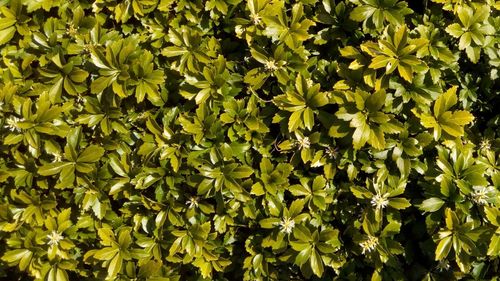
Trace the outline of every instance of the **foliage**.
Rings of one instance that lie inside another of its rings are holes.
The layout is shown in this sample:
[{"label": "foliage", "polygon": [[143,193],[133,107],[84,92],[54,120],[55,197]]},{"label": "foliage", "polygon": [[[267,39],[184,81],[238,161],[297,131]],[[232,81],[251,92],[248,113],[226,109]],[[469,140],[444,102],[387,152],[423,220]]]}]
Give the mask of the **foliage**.
[{"label": "foliage", "polygon": [[118,1],[2,0],[0,4],[0,277],[6,280],[377,280],[498,280],[500,269],[500,132],[499,127],[500,1],[444,0],[416,1],[394,0],[208,0],[134,0]]}]

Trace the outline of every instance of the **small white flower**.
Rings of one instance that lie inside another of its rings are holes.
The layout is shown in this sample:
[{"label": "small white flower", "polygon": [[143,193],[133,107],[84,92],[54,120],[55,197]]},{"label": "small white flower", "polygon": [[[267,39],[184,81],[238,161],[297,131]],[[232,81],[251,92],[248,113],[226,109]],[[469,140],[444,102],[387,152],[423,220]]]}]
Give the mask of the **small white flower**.
[{"label": "small white flower", "polygon": [[18,128],[18,122],[22,121],[22,120],[14,116],[10,116],[6,121],[7,125],[6,126],[10,131],[14,132],[18,132],[22,131]]},{"label": "small white flower", "polygon": [[62,159],[62,155],[58,153],[54,153],[56,154],[53,154],[54,158],[54,162],[60,162]]},{"label": "small white flower", "polygon": [[78,95],[76,99],[76,102],[80,104],[83,104],[85,101],[86,100],[82,97],[84,96]]},{"label": "small white flower", "polygon": [[60,233],[56,231],[52,231],[51,233],[46,236],[49,238],[48,245],[55,246],[57,246],[62,239],[64,239],[64,236]]},{"label": "small white flower", "polygon": [[305,138],[302,138],[298,140],[298,145],[299,143],[300,148],[309,148],[311,143],[310,144],[310,139],[307,137],[303,137]]},{"label": "small white flower", "polygon": [[241,37],[245,30],[245,28],[240,25],[236,25],[235,28],[235,32],[237,36],[237,37],[241,38]]},{"label": "small white flower", "polygon": [[265,69],[269,71],[275,71],[279,69],[279,67],[277,63],[274,59],[269,59],[271,60],[266,61],[265,65]]},{"label": "small white flower", "polygon": [[378,209],[382,209],[386,207],[389,203],[388,196],[390,194],[386,193],[382,195],[377,193],[377,194],[373,196],[371,200],[371,204]]},{"label": "small white flower", "polygon": [[254,24],[255,25],[259,25],[261,23],[262,19],[262,17],[260,15],[256,14],[251,14],[250,17],[252,21]]},{"label": "small white flower", "polygon": [[73,23],[70,23],[66,30],[66,32],[68,35],[73,36],[77,34],[78,28],[79,27],[75,27]]},{"label": "small white flower", "polygon": [[190,207],[190,209],[196,207],[198,207],[198,198],[196,197],[191,197],[190,199],[186,201],[186,206],[187,204],[189,209]]},{"label": "small white flower", "polygon": [[495,196],[496,190],[491,186],[487,187],[479,186],[475,186],[473,187],[473,191],[471,194],[472,199],[476,204],[481,205],[486,205],[488,204],[488,200],[494,196]]},{"label": "small white flower", "polygon": [[295,221],[292,218],[284,217],[282,221],[278,224],[281,226],[282,231],[288,234],[289,234],[292,232],[295,225]]},{"label": "small white flower", "polygon": [[86,53],[90,53],[90,52],[96,45],[92,43],[86,43],[88,44],[84,44],[83,47],[83,51]]},{"label": "small white flower", "polygon": [[485,138],[481,141],[480,145],[480,149],[483,150],[489,151],[491,148],[491,143],[489,139]]},{"label": "small white flower", "polygon": [[370,252],[374,250],[378,244],[379,242],[379,241],[378,237],[373,236],[369,235],[367,239],[360,243],[359,244],[362,249],[362,254],[365,254],[366,252]]},{"label": "small white flower", "polygon": [[328,147],[325,152],[330,158],[336,158],[338,155],[338,149],[336,148]]}]

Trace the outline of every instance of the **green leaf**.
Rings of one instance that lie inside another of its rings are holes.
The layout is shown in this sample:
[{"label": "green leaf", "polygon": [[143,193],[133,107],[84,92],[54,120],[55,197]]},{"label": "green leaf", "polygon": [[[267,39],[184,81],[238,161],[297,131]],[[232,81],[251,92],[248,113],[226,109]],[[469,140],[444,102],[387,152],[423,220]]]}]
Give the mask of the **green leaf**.
[{"label": "green leaf", "polygon": [[236,179],[247,178],[251,175],[252,175],[254,171],[253,170],[251,167],[245,166],[240,166],[236,168],[230,172],[230,176]]},{"label": "green leaf", "polygon": [[470,32],[465,32],[460,38],[459,42],[459,46],[458,44],[460,50],[464,50],[465,49],[471,45],[472,33]]},{"label": "green leaf", "polygon": [[434,114],[436,117],[440,117],[444,112],[448,110],[454,105],[457,103],[457,95],[456,97],[457,86],[453,86],[443,94],[439,96],[434,105]]},{"label": "green leaf", "polygon": [[381,236],[384,237],[390,237],[399,233],[400,232],[401,224],[397,222],[390,222],[382,231]]},{"label": "green leaf", "polygon": [[376,10],[377,9],[371,6],[365,5],[363,6],[359,6],[353,9],[351,13],[350,14],[350,19],[360,22],[365,20],[371,17]]},{"label": "green leaf", "polygon": [[445,211],[445,217],[446,227],[451,230],[455,229],[459,225],[459,221],[457,216],[455,212],[449,208],[448,207]]},{"label": "green leaf", "polygon": [[425,200],[419,205],[419,209],[426,212],[435,212],[439,210],[445,203],[446,202],[441,199],[436,197],[432,197]]},{"label": "green leaf", "polygon": [[311,267],[313,271],[316,276],[320,277],[323,275],[324,269],[323,262],[319,253],[315,250],[313,250],[310,257],[310,261]]},{"label": "green leaf", "polygon": [[[439,121],[440,126],[445,132],[454,137],[458,137],[463,135],[464,133],[464,128],[459,125],[455,124],[451,118],[451,113],[449,112],[445,112],[442,117]],[[445,114],[450,113],[447,115]]]},{"label": "green leaf", "polygon": [[492,237],[488,247],[487,255],[492,256],[499,256],[500,254],[500,235],[494,234]]},{"label": "green leaf", "polygon": [[103,92],[104,90],[112,84],[115,78],[112,76],[102,76],[91,82],[91,93],[96,94]]},{"label": "green leaf", "polygon": [[302,225],[296,225],[293,230],[293,236],[297,239],[301,241],[311,241],[312,237],[312,235],[308,228]]},{"label": "green leaf", "polygon": [[311,131],[314,125],[314,115],[312,109],[308,108],[305,108],[303,112],[304,122],[305,127]]},{"label": "green leaf", "polygon": [[85,81],[89,75],[89,73],[88,72],[81,69],[75,68],[77,69],[73,69],[69,76],[72,81],[79,83],[81,83]]},{"label": "green leaf", "polygon": [[474,120],[474,117],[470,112],[466,111],[460,110],[453,112],[453,113],[451,117],[451,122],[461,126],[466,125],[470,123]]},{"label": "green leaf", "polygon": [[90,163],[99,161],[100,159],[104,154],[105,150],[101,147],[99,147],[95,145],[91,145],[87,147],[86,147],[82,153],[80,153],[79,157],[78,155],[77,162],[82,163]]},{"label": "green leaf", "polygon": [[[17,21],[14,14],[11,14],[10,10],[4,8],[2,12],[8,17],[2,18],[2,22],[0,24],[0,30],[3,30],[14,25]],[[7,12],[7,14],[4,13]]]},{"label": "green leaf", "polygon": [[297,199],[292,202],[288,210],[289,212],[289,216],[292,218],[298,223],[301,221],[298,219],[299,214],[302,212],[305,204],[305,201],[302,199]]},{"label": "green leaf", "polygon": [[487,205],[484,209],[484,211],[488,220],[490,221],[490,223],[500,228],[500,209],[493,207],[488,207]]},{"label": "green leaf", "polygon": [[297,130],[303,123],[302,119],[302,114],[303,110],[301,110],[293,112],[289,118],[288,126],[289,132],[293,132]]},{"label": "green leaf", "polygon": [[391,207],[399,210],[401,209],[405,209],[411,206],[411,203],[405,198],[390,198],[389,201],[389,206],[391,206]]},{"label": "green leaf", "polygon": [[459,38],[464,32],[462,28],[457,22],[446,27],[445,31],[454,37],[457,38]]},{"label": "green leaf", "polygon": [[441,260],[447,257],[450,251],[452,244],[452,236],[449,236],[442,239],[441,239],[436,248],[435,253],[435,259],[437,260]]},{"label": "green leaf", "polygon": [[114,258],[110,261],[108,268],[108,278],[113,278],[117,276],[121,271],[122,266],[123,264],[123,260],[120,254],[116,254]]},{"label": "green leaf", "polygon": [[128,176],[126,171],[124,167],[117,157],[116,156],[112,156],[110,155],[109,157],[110,161],[110,165],[114,172],[123,177],[127,177]]},{"label": "green leaf", "polygon": [[43,176],[48,176],[60,173],[63,168],[68,166],[72,165],[72,163],[66,162],[60,162],[56,163],[51,163],[41,166],[38,170],[38,174],[39,174]]},{"label": "green leaf", "polygon": [[368,140],[368,142],[373,148],[378,149],[384,149],[386,144],[383,131],[379,128],[375,127],[374,128],[370,130],[370,136]]},{"label": "green leaf", "polygon": [[351,192],[358,198],[363,199],[371,199],[373,196],[373,194],[367,189],[359,186],[353,185],[350,188]]},{"label": "green leaf", "polygon": [[56,279],[58,281],[68,281],[69,279],[69,277],[66,271],[66,270],[59,268],[57,268]]},{"label": "green leaf", "polygon": [[119,249],[117,248],[107,247],[97,251],[94,255],[95,258],[101,260],[109,260],[115,257],[119,251]]},{"label": "green leaf", "polygon": [[294,196],[306,196],[311,194],[311,191],[302,185],[298,184],[294,184],[296,185],[292,185],[287,188]]},{"label": "green leaf", "polygon": [[20,261],[23,257],[26,257],[30,255],[31,251],[30,251],[27,249],[15,249],[17,250],[12,250],[5,252],[3,256],[2,255],[2,260],[8,263],[12,263]]},{"label": "green leaf", "polygon": [[378,111],[382,108],[385,103],[386,97],[386,93],[384,89],[380,89],[382,90],[377,91],[373,94],[369,96],[365,102],[365,106],[369,110],[373,112]]},{"label": "green leaf", "polygon": [[413,78],[413,71],[411,66],[409,65],[403,64],[401,63],[397,66],[398,70],[398,71],[401,77],[405,79],[406,81],[411,82],[412,82]]},{"label": "green leaf", "polygon": [[0,31],[0,45],[2,45],[8,43],[12,39],[16,32],[16,27],[12,26],[5,29],[1,30]]},{"label": "green leaf", "polygon": [[457,14],[463,26],[468,28],[470,26],[472,18],[473,18],[473,12],[472,8],[466,5],[462,5],[457,8]]},{"label": "green leaf", "polygon": [[479,47],[475,47],[469,46],[465,49],[466,51],[467,57],[472,61],[470,62],[477,63],[479,60],[481,52],[481,48]]},{"label": "green leaf", "polygon": [[361,149],[369,139],[370,135],[370,130],[369,126],[365,123],[364,123],[360,125],[362,126],[357,127],[354,132],[353,135],[353,145],[354,149]]},{"label": "green leaf", "polygon": [[259,221],[260,226],[266,229],[270,229],[274,228],[279,225],[280,221],[280,219],[276,218],[267,218]]},{"label": "green leaf", "polygon": [[310,246],[299,252],[295,259],[295,264],[300,266],[307,262],[310,259],[312,251],[312,249]]}]

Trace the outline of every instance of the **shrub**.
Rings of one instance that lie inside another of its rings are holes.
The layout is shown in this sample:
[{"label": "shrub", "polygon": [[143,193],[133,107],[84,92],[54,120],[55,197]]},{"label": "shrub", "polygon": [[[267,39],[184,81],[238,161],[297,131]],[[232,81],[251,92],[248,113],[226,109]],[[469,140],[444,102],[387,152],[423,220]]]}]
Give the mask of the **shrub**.
[{"label": "shrub", "polygon": [[499,125],[500,1],[458,0],[404,1],[400,0],[245,0],[134,0],[116,1],[0,0],[0,187],[0,276],[8,280],[304,280],[432,280],[479,279],[498,280],[500,269],[500,191]]}]

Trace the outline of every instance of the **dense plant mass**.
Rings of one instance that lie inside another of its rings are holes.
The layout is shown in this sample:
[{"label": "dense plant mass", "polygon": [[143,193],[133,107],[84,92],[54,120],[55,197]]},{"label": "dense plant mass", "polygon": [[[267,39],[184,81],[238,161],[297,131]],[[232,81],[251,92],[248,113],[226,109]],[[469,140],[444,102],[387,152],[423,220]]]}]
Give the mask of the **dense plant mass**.
[{"label": "dense plant mass", "polygon": [[0,0],[0,278],[7,280],[364,280],[498,280],[500,273],[500,132],[499,128],[500,0],[440,0],[418,1],[388,0],[95,0]]}]

